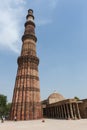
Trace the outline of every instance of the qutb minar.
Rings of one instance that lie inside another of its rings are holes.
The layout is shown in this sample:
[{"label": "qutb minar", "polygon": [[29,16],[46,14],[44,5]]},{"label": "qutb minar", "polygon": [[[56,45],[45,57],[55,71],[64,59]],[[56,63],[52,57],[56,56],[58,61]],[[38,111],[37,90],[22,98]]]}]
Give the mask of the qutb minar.
[{"label": "qutb minar", "polygon": [[40,99],[40,92],[39,79],[38,72],[39,58],[37,56],[36,51],[36,47],[37,37],[35,35],[35,25],[34,21],[33,10],[31,9],[28,10],[28,15],[26,17],[25,29],[24,34],[22,37],[22,45],[21,54],[18,58],[17,63],[18,63],[18,67],[16,79],[15,84],[13,96],[11,110],[10,115],[10,119],[13,120],[16,115],[17,120],[27,120],[38,119],[42,118],[41,104]]}]

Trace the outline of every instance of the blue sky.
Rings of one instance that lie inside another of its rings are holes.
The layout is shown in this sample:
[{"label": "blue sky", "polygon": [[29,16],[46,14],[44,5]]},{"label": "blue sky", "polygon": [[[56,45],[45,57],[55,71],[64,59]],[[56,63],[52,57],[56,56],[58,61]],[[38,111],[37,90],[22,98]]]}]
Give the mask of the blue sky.
[{"label": "blue sky", "polygon": [[8,99],[8,101],[11,101],[14,87],[17,69],[17,58],[20,54],[22,42],[21,43],[21,38],[23,34],[24,30],[24,24],[26,20],[27,10],[31,7],[34,11],[36,27],[36,35],[38,39],[37,46],[37,54],[40,59],[39,69],[40,83],[41,95],[41,99],[45,99],[46,98],[52,93],[55,91],[62,94],[65,98],[72,98],[77,95],[80,99],[87,98],[87,0],[43,0],[37,0],[33,1],[31,0],[27,1],[23,0],[3,0],[3,4],[1,5],[0,6],[0,37],[0,93],[3,94],[7,95]]}]

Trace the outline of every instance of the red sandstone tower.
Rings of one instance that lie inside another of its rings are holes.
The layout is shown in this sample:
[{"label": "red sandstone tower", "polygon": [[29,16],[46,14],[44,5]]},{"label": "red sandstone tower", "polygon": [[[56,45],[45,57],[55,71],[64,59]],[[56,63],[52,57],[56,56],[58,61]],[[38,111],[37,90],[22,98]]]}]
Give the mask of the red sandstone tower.
[{"label": "red sandstone tower", "polygon": [[13,96],[11,111],[10,115],[10,119],[13,120],[16,115],[18,121],[19,120],[23,120],[40,119],[42,116],[41,110],[40,95],[39,78],[38,74],[38,70],[39,60],[36,54],[36,45],[37,39],[35,35],[35,25],[34,21],[33,10],[29,9],[28,11],[28,15],[26,17],[25,29],[24,34],[22,37],[22,43],[23,41],[22,47],[21,54],[18,58],[17,62],[18,64],[18,69],[15,84]]}]

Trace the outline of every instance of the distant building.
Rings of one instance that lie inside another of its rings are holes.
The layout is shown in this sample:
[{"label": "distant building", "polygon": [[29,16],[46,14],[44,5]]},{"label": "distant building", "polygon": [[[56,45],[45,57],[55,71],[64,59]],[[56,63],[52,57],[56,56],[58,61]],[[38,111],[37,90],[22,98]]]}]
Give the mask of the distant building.
[{"label": "distant building", "polygon": [[52,93],[47,99],[42,101],[43,117],[51,118],[62,119],[76,119],[87,118],[87,99],[82,100],[70,99],[65,99],[61,94],[57,93]]}]

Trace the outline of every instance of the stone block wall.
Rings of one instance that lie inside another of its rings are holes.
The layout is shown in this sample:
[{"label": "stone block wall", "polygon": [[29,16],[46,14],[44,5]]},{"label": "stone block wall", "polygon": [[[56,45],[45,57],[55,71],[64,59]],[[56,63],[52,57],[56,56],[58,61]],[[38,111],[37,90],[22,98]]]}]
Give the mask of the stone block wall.
[{"label": "stone block wall", "polygon": [[87,118],[87,99],[82,99],[84,100],[80,100],[83,102],[79,103],[79,107],[81,118]]}]

